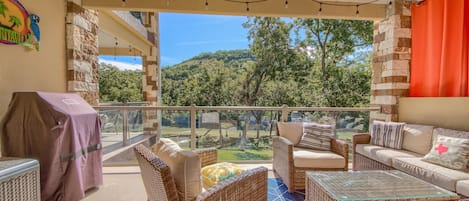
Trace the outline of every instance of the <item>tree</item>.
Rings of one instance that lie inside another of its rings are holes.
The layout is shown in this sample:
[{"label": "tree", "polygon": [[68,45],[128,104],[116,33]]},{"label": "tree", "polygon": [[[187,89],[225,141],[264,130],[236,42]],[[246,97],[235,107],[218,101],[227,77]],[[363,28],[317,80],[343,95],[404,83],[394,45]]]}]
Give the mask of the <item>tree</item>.
[{"label": "tree", "polygon": [[[296,27],[296,31],[298,38],[300,47],[312,49],[311,53],[313,58],[313,67],[318,63],[319,71],[312,71],[314,76],[320,76],[321,92],[324,98],[319,104],[325,106],[337,107],[342,106],[353,106],[347,101],[337,101],[344,91],[355,90],[349,86],[355,81],[346,77],[349,75],[347,68],[354,62],[349,58],[358,58],[352,54],[360,47],[370,47],[372,42],[373,30],[371,21],[343,20],[317,19],[301,19],[295,20]],[[306,37],[301,38],[302,34]],[[345,83],[348,79],[350,82]]]},{"label": "tree", "polygon": [[132,71],[128,70],[120,71],[117,67],[107,64],[101,63],[99,67],[99,94],[101,102],[129,102],[142,101],[143,97],[142,92],[142,71]]},{"label": "tree", "polygon": [[[250,50],[256,58],[255,63],[245,65],[245,71],[242,76],[241,83],[242,88],[240,92],[242,100],[241,102],[248,106],[256,106],[263,86],[266,81],[275,79],[284,70],[295,67],[296,53],[291,47],[290,32],[292,27],[287,23],[279,18],[265,17],[255,17],[253,18],[249,18],[247,22],[243,24],[243,27],[249,29],[248,36]],[[241,145],[240,149],[243,150],[246,142],[246,135],[249,122],[249,115],[245,117],[245,122],[244,131],[241,140]],[[255,118],[258,125],[259,125],[262,119],[263,113],[262,111],[253,111],[252,114]],[[259,128],[257,131],[257,138],[259,138]]]},{"label": "tree", "polygon": [[3,0],[0,0],[0,15],[3,15],[1,16],[6,17],[5,12],[5,11],[9,10],[8,9],[5,4]]},{"label": "tree", "polygon": [[14,29],[12,28],[17,27],[21,25],[22,24],[20,20],[20,19],[15,16],[10,16],[9,22],[13,23],[12,24],[10,27],[10,29]]}]

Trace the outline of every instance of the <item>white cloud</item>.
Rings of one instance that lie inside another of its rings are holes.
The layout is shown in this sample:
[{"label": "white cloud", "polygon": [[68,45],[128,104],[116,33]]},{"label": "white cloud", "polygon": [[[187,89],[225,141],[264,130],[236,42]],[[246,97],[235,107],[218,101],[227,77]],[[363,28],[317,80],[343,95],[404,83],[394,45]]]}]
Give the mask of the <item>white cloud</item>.
[{"label": "white cloud", "polygon": [[117,67],[118,69],[123,70],[142,70],[142,65],[140,64],[133,64],[124,62],[116,61],[104,60],[103,59],[99,60],[100,63],[104,63],[112,65]]}]

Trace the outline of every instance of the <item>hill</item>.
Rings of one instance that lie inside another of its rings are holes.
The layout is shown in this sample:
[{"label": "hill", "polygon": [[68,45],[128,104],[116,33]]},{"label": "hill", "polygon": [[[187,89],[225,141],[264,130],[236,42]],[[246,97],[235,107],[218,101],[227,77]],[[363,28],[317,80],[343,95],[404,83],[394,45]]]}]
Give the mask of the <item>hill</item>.
[{"label": "hill", "polygon": [[249,61],[255,61],[254,57],[249,50],[220,50],[213,53],[203,53],[196,56],[190,59],[174,65],[166,67],[162,69],[162,75],[163,79],[179,80],[183,80],[187,78],[190,74],[194,74],[199,73],[201,69],[200,66],[202,63],[212,61],[218,61],[223,62],[224,66],[225,66],[234,70],[239,68],[245,63]]}]

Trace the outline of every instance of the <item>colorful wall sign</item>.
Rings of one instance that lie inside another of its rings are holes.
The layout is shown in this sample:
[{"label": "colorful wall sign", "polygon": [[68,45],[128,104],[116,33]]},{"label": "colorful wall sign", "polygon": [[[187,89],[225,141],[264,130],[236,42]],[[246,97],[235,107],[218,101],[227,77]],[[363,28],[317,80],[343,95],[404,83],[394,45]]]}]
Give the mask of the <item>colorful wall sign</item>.
[{"label": "colorful wall sign", "polygon": [[40,36],[40,30],[38,24],[40,20],[39,16],[29,13],[18,0],[0,0],[0,43],[12,45],[21,45],[39,50]]}]

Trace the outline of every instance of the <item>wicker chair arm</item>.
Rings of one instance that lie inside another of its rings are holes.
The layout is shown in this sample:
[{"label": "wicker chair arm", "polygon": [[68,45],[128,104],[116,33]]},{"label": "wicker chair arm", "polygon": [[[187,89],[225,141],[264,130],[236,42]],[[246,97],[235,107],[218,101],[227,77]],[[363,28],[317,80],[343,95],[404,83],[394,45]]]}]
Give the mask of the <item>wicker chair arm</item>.
[{"label": "wicker chair arm", "polygon": [[198,154],[201,162],[201,167],[204,167],[208,165],[214,164],[218,162],[218,158],[217,149],[215,148],[208,148],[204,149],[198,149],[193,151]]},{"label": "wicker chair arm", "polygon": [[348,169],[349,150],[349,146],[348,143],[342,140],[338,139],[332,139],[331,142],[331,151],[342,156],[345,158],[345,162],[344,171],[347,171]]},{"label": "wicker chair arm", "polygon": [[281,177],[283,181],[289,188],[294,186],[294,182],[294,170],[293,149],[294,147],[292,142],[285,138],[280,136],[273,136],[273,170]]},{"label": "wicker chair arm", "polygon": [[208,189],[197,197],[197,201],[214,201],[237,200],[257,200],[266,201],[267,199],[268,187],[267,183],[268,173],[268,169],[264,167],[256,167],[258,168],[251,169],[241,174],[231,178],[213,187]]},{"label": "wicker chair arm", "polygon": [[352,136],[352,143],[353,147],[352,151],[354,152],[357,144],[369,144],[370,142],[371,137],[370,134],[366,133],[357,133]]}]

